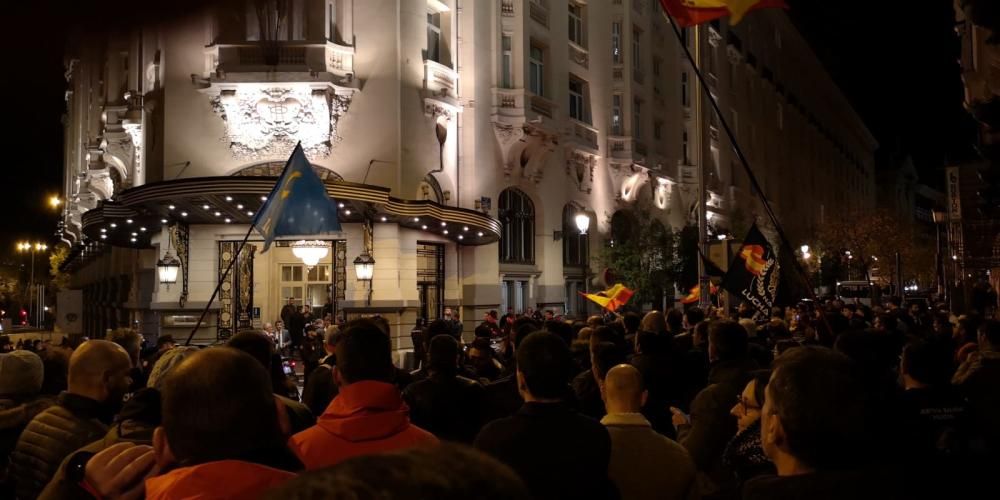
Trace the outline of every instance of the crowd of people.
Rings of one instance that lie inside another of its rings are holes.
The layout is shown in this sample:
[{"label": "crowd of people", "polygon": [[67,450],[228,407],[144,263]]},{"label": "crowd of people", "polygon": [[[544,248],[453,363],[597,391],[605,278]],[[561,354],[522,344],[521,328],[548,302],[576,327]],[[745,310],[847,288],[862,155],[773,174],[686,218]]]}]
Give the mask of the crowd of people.
[{"label": "crowd of people", "polygon": [[[691,308],[598,316],[572,321],[549,312],[489,312],[468,337],[452,313],[412,332],[418,367],[407,371],[394,362],[390,324],[383,318],[358,319],[339,325],[313,317],[305,308],[281,316],[302,333],[286,340],[282,326],[239,332],[222,345],[202,349],[177,345],[167,336],[144,350],[142,337],[131,330],[115,330],[103,339],[59,346],[33,343],[0,354],[0,497],[21,499],[104,498],[258,498],[737,499],[965,498],[986,487],[1000,447],[1000,321],[971,314],[956,317],[940,307],[907,307],[895,297],[875,308],[830,301],[775,310],[766,318],[746,307],[731,311]],[[281,350],[291,348],[304,365],[303,391],[284,368]]]}]

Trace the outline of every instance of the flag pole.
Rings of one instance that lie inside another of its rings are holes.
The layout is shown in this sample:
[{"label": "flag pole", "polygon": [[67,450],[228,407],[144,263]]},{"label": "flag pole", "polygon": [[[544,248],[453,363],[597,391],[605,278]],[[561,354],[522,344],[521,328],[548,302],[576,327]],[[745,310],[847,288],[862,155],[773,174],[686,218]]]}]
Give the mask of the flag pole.
[{"label": "flag pole", "polygon": [[[189,346],[194,336],[202,324],[222,285],[226,280],[233,266],[238,259],[249,239],[263,211],[264,206],[257,210],[250,222],[247,232],[244,236],[232,259],[220,278],[213,292],[201,313],[199,319],[183,345]],[[290,158],[281,173],[278,177],[274,187],[272,189],[267,198],[268,201],[272,200],[279,185],[279,181],[285,174],[291,163]]]},{"label": "flag pole", "polygon": [[189,346],[191,341],[203,322],[214,301],[217,296],[222,284],[225,282],[233,266],[238,259],[255,227],[259,211],[250,224],[248,230],[234,255],[217,284],[210,298],[203,309],[199,318],[184,344],[185,346]]},{"label": "flag pole", "polygon": [[[798,261],[794,256],[794,252],[765,194],[752,170],[746,157],[720,107],[690,50],[687,45],[674,17],[661,4],[661,11],[666,16],[678,42],[686,57],[691,64],[702,90],[706,94],[714,112],[718,118],[740,161],[748,177],[754,191],[758,195],[767,214],[779,237],[782,248],[793,256],[793,261],[798,272],[802,275],[806,282],[810,299],[817,300],[811,280]],[[701,210],[706,209],[703,199]],[[698,128],[700,132],[702,124],[698,122]]]}]

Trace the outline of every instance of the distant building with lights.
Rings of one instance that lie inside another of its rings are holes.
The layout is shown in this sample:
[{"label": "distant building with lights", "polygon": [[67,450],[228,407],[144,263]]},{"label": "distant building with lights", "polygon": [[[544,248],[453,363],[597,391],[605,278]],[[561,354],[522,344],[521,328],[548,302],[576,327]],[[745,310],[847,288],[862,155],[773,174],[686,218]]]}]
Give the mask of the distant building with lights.
[{"label": "distant building with lights", "polygon": [[[353,0],[292,0],[278,30],[262,28],[256,2],[229,0],[180,20],[75,38],[68,48],[64,236],[72,251],[63,268],[73,276],[60,301],[60,326],[94,336],[110,328],[137,324],[146,335],[186,336],[232,258],[237,261],[197,338],[207,343],[275,319],[288,298],[322,308],[329,295],[335,314],[351,317],[378,313],[390,320],[397,349],[409,348],[408,333],[419,317],[438,318],[445,306],[459,310],[468,334],[487,310],[539,308],[579,316],[587,307],[578,295],[601,268],[600,251],[613,233],[627,239],[637,205],[646,208],[664,228],[678,229],[695,221],[699,173],[705,171],[711,233],[740,233],[762,212],[718,119],[714,117],[668,21],[656,1],[476,0],[398,0],[394,3]],[[709,85],[795,245],[811,242],[823,220],[874,207],[874,140],[782,10],[754,12],[737,27],[717,23],[683,31],[684,42],[697,54]],[[300,141],[331,194],[342,204],[342,234],[291,238],[264,254],[257,234],[240,256],[234,252],[295,143]],[[329,253],[310,268],[292,253],[297,239],[326,241]],[[168,250],[181,262],[176,283],[161,283],[156,270]],[[354,259],[367,252],[376,261],[371,281],[357,281]],[[582,236],[576,224],[580,214],[589,217],[589,230]]]}]

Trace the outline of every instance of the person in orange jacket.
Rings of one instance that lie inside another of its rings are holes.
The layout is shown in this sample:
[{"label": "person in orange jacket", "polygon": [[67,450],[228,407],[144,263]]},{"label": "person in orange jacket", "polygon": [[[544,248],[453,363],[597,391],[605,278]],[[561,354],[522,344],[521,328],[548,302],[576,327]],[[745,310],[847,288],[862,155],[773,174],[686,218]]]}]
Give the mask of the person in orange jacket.
[{"label": "person in orange jacket", "polygon": [[293,478],[301,468],[301,464],[287,447],[278,423],[277,411],[271,391],[269,374],[252,356],[236,349],[210,348],[192,355],[168,375],[162,389],[162,425],[154,431],[153,442],[157,466],[166,473],[145,480],[147,500],[224,498],[233,499],[256,499],[265,490]]},{"label": "person in orange jacket", "polygon": [[392,381],[395,369],[392,363],[389,337],[371,320],[356,320],[346,325],[341,338],[336,347],[337,365],[333,371],[340,392],[319,418],[316,425],[292,436],[288,443],[309,470],[336,464],[350,457],[419,446],[438,445],[438,439],[430,433],[410,423],[409,410]]}]

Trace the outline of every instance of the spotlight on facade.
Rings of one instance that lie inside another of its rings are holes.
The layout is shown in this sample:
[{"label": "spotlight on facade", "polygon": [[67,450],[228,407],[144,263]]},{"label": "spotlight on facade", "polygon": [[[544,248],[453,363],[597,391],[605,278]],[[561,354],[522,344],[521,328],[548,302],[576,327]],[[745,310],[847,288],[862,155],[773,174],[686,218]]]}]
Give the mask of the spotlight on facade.
[{"label": "spotlight on facade", "polygon": [[162,259],[157,262],[157,270],[160,283],[168,286],[168,290],[170,284],[176,283],[181,262],[174,256],[172,254],[169,248],[168,248]]},{"label": "spotlight on facade", "polygon": [[590,216],[585,213],[581,212],[575,216],[574,221],[581,235],[587,233],[589,229],[591,218],[590,220]]},{"label": "spotlight on facade", "polygon": [[302,261],[304,265],[310,268],[318,264],[318,262],[329,254],[330,244],[319,240],[299,240],[291,245],[293,254]]},{"label": "spotlight on facade", "polygon": [[802,254],[806,254],[810,253],[810,249],[809,245],[802,245],[800,248],[800,250]]}]

